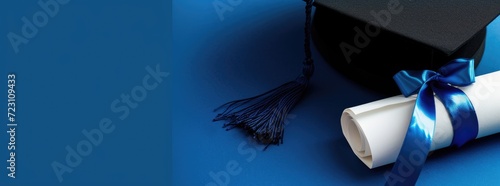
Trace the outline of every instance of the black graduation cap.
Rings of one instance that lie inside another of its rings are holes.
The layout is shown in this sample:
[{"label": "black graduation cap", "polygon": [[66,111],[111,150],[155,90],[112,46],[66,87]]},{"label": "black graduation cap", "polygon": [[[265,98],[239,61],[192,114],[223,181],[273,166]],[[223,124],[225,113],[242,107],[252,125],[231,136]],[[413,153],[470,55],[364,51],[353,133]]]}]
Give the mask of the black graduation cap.
[{"label": "black graduation cap", "polygon": [[[313,37],[318,49],[325,59],[345,75],[365,85],[390,94],[397,94],[399,90],[393,81],[392,76],[401,70],[421,70],[425,69],[436,70],[447,62],[457,58],[474,58],[477,66],[481,59],[485,46],[486,26],[500,14],[500,0],[315,0],[315,12],[313,24]],[[390,86],[389,90],[385,85]]]}]

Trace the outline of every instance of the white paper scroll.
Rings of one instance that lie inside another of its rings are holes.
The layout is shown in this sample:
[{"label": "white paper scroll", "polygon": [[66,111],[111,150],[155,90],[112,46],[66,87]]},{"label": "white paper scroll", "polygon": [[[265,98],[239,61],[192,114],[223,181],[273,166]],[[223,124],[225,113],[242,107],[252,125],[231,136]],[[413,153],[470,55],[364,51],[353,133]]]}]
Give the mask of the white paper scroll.
[{"label": "white paper scroll", "polygon": [[[349,144],[354,152],[370,169],[392,163],[396,160],[402,145],[407,130],[414,106],[416,95],[406,98],[400,95],[345,109],[341,117],[341,125],[343,133]],[[500,71],[490,73],[476,77],[476,83],[465,87],[457,87],[465,92],[471,101],[476,111],[478,119],[479,127],[478,138],[486,136],[500,132]],[[453,136],[453,129],[448,114],[443,105],[437,98],[435,98],[436,108],[436,127],[431,149],[434,150],[450,146]],[[468,117],[466,113],[460,117]]]}]

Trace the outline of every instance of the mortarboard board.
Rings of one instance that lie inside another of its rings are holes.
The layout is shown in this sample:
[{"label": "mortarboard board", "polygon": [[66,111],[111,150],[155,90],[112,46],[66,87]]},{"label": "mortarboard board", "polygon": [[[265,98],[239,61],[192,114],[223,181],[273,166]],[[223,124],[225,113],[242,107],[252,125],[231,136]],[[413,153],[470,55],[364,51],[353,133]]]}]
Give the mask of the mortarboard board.
[{"label": "mortarboard board", "polygon": [[391,77],[401,70],[420,70],[427,69],[436,70],[447,62],[457,58],[474,58],[477,66],[480,61],[484,51],[486,30],[487,25],[500,14],[500,0],[443,0],[378,0],[374,1],[366,0],[351,1],[343,0],[315,0],[315,12],[313,24],[313,39],[323,57],[337,69],[348,77],[368,87],[376,88],[383,93],[396,94],[399,90]]}]

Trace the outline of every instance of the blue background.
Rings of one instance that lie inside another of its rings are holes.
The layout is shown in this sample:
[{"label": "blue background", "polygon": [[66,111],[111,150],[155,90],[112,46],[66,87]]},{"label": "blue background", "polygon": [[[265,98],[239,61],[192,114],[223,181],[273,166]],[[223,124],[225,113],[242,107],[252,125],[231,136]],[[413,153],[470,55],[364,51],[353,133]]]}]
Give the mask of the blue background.
[{"label": "blue background", "polygon": [[[6,83],[1,86],[2,113],[0,129],[0,171],[0,185],[18,186],[43,185],[167,185],[170,181],[171,170],[170,99],[171,77],[166,77],[155,89],[148,92],[146,98],[122,120],[118,118],[122,113],[113,112],[109,106],[116,99],[120,99],[121,94],[130,94],[133,88],[142,84],[142,80],[148,73],[145,68],[149,66],[154,69],[159,64],[161,71],[173,73],[169,67],[171,56],[171,2],[158,0],[144,1],[123,0],[119,1],[79,1],[73,0],[64,5],[60,5],[58,13],[48,21],[28,43],[19,47],[19,51],[16,55],[6,35],[11,32],[21,35],[22,19],[25,15],[30,21],[35,13],[42,10],[37,0],[3,1],[0,10],[0,30],[1,82]],[[59,182],[51,166],[54,161],[64,163],[67,152],[65,148],[68,145],[75,149],[79,142],[86,139],[81,130],[98,129],[101,118],[110,118],[115,126],[114,132],[104,135],[102,143],[94,148],[72,172],[63,175],[63,182]],[[7,73],[16,73],[17,107],[16,160],[16,180],[7,177],[6,161],[8,157],[7,147],[8,139],[6,135],[7,87]]]},{"label": "blue background", "polygon": [[[239,130],[226,131],[221,128],[223,122],[211,122],[216,113],[211,110],[228,101],[253,96],[293,79],[301,72],[303,55],[303,45],[304,3],[300,1],[267,1],[243,0],[234,6],[229,3],[241,1],[219,1],[230,6],[233,11],[226,11],[221,20],[213,5],[214,0],[200,1],[179,1],[173,3],[173,62],[172,66],[173,100],[173,185],[212,185],[217,182],[209,173],[220,176],[220,182],[232,185],[383,185],[385,181],[383,174],[392,168],[390,165],[370,170],[355,156],[342,135],[339,121],[341,112],[345,108],[386,97],[360,86],[345,78],[329,66],[313,47],[313,54],[316,64],[316,72],[312,79],[312,86],[308,94],[292,112],[287,121],[283,145],[270,147],[267,151],[262,151],[263,146],[254,143]],[[495,135],[471,143],[457,150],[447,149],[432,153],[425,165],[417,185],[441,184],[446,185],[477,185],[496,184],[500,175],[498,157],[500,153],[499,136]],[[482,62],[476,71],[478,75],[500,69],[500,60],[498,56],[500,37],[500,18],[488,27],[486,52]],[[226,169],[228,164],[236,167],[233,175]]]},{"label": "blue background", "polygon": [[[340,114],[344,108],[383,98],[384,96],[354,83],[329,67],[313,47],[313,54],[317,68],[308,95],[291,113],[287,121],[285,143],[279,147],[273,146],[263,153],[262,148],[237,130],[227,132],[221,129],[222,122],[213,123],[214,108],[227,101],[251,96],[277,86],[296,77],[301,69],[304,13],[302,1],[257,1],[243,0],[220,19],[213,6],[214,0],[156,1],[73,1],[61,6],[57,15],[51,18],[27,44],[20,46],[20,51],[16,55],[6,36],[0,43],[1,70],[4,77],[12,71],[17,74],[17,147],[16,166],[17,178],[13,180],[7,177],[6,163],[0,165],[0,185],[206,185],[216,181],[209,175],[227,172],[227,165],[237,165],[238,174],[230,175],[227,181],[230,185],[363,185],[384,183],[383,175],[391,166],[370,170],[355,157],[341,133],[339,120]],[[500,152],[500,136],[494,135],[476,141],[459,149],[445,149],[433,153],[426,163],[418,184],[494,184],[499,176],[497,156]],[[63,163],[67,153],[65,146],[74,147],[85,138],[80,131],[98,128],[101,118],[111,118],[116,128],[112,133],[104,135],[103,142],[70,173],[65,173],[63,183],[58,182],[50,164],[55,161]],[[111,103],[142,83],[142,79],[149,73],[144,69],[149,66],[154,68],[157,64],[170,75],[154,90],[147,92],[147,98],[123,120],[117,118],[121,115],[110,110]],[[23,16],[30,17],[41,9],[35,0],[6,1],[0,8],[0,31],[5,37],[10,31],[20,35]],[[500,69],[500,61],[496,52],[500,50],[500,18],[489,26],[487,49],[483,61],[476,71],[478,75]],[[0,132],[0,162],[8,159],[6,144],[8,140],[5,132]],[[1,95],[6,99],[6,87],[2,86]],[[0,130],[8,130],[3,120]]]}]

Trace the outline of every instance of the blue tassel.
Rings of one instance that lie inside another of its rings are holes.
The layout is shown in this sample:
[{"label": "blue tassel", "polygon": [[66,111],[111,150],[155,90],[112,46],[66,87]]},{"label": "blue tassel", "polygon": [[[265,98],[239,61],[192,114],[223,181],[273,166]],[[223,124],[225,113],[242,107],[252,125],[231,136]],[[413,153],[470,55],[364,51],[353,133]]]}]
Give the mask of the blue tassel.
[{"label": "blue tassel", "polygon": [[234,128],[242,128],[251,135],[260,143],[268,145],[265,148],[272,144],[278,145],[283,143],[283,139],[285,123],[288,114],[303,96],[307,89],[311,77],[314,71],[314,64],[311,55],[310,43],[311,31],[311,12],[313,0],[306,0],[306,7],[305,41],[304,45],[306,58],[303,63],[304,65],[301,75],[293,81],[289,82],[262,94],[253,97],[229,102],[215,109],[215,111],[224,109],[224,111],[216,116],[213,121],[227,121],[223,126],[226,130],[230,130]]}]

